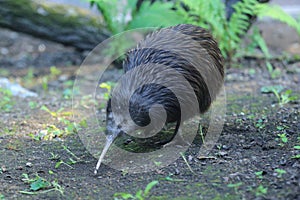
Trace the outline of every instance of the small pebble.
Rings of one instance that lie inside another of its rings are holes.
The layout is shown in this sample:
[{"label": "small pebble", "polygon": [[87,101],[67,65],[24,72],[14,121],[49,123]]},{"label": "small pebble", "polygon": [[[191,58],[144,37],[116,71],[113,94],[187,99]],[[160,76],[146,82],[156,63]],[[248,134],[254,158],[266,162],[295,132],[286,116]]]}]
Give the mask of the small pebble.
[{"label": "small pebble", "polygon": [[1,171],[3,172],[7,172],[7,168],[5,166],[1,166]]},{"label": "small pebble", "polygon": [[33,165],[31,162],[27,162],[26,164],[26,168],[27,167],[31,168]]},{"label": "small pebble", "polygon": [[177,168],[175,168],[175,172],[174,175],[179,175],[180,173],[179,169]]},{"label": "small pebble", "polygon": [[227,183],[229,182],[229,177],[223,177],[224,182]]},{"label": "small pebble", "polygon": [[6,48],[2,48],[1,47],[0,52],[2,55],[7,55],[9,52],[10,51]]},{"label": "small pebble", "polygon": [[220,151],[216,154],[219,156],[224,156],[228,155],[228,152],[224,151]]}]

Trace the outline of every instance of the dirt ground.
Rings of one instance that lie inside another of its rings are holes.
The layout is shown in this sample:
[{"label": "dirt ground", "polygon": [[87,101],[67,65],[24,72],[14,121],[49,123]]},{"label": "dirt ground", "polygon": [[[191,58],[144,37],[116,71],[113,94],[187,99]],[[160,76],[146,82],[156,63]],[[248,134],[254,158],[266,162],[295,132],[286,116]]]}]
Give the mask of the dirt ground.
[{"label": "dirt ground", "polygon": [[[187,151],[174,162],[168,166],[151,172],[135,174],[128,173],[126,170],[120,171],[111,168],[107,165],[102,165],[97,177],[93,172],[97,160],[86,150],[85,146],[75,131],[62,131],[63,134],[50,140],[39,140],[52,130],[63,130],[67,125],[41,108],[46,105],[52,112],[64,108],[61,115],[70,121],[80,122],[79,118],[74,120],[66,111],[72,111],[72,99],[68,95],[70,90],[77,71],[83,57],[72,49],[25,35],[1,29],[0,33],[1,37],[0,76],[5,76],[38,93],[38,97],[27,98],[11,97],[10,101],[14,103],[13,108],[7,112],[0,109],[0,200],[11,199],[113,199],[116,193],[125,192],[135,195],[137,191],[144,190],[147,184],[153,181],[158,181],[145,199],[278,199],[300,199],[300,158],[296,158],[300,151],[294,146],[300,146],[300,92],[299,88],[300,80],[300,62],[294,62],[287,59],[270,61],[279,72],[275,78],[271,78],[263,60],[253,58],[243,59],[239,61],[238,65],[228,67],[225,81],[227,108],[225,123],[221,134],[216,144],[206,157],[197,158],[201,137],[197,135],[194,142]],[[297,47],[299,40],[293,31],[282,31],[277,34],[270,27],[276,26],[280,30],[290,30],[284,25],[272,22],[268,24],[257,24],[265,29],[264,36],[268,36],[267,41],[271,46],[273,52],[287,51],[295,55],[299,54]],[[297,96],[299,100],[294,100],[286,104],[280,105],[274,93],[261,93],[261,87],[280,84],[285,89],[291,89],[293,95]],[[33,192],[30,188],[33,182],[37,182],[36,175],[49,184],[32,194],[24,194],[24,191]],[[58,75],[50,76],[49,67],[55,65],[62,72]],[[47,90],[42,77],[48,77]],[[285,40],[280,41],[284,34]]]}]

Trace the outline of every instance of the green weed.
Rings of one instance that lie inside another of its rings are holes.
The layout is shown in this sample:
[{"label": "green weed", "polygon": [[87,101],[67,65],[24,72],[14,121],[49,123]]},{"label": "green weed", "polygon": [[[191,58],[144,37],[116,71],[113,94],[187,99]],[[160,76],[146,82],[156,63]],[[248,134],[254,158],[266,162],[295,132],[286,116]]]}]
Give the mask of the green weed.
[{"label": "green weed", "polygon": [[[300,154],[297,154],[293,156],[290,158],[299,159],[300,159]],[[293,148],[297,150],[300,150],[300,146],[294,146]]]},{"label": "green weed", "polygon": [[274,69],[272,65],[269,61],[266,61],[266,66],[269,73],[271,77],[271,79],[273,79],[277,78],[281,75],[281,71],[277,68]]},{"label": "green weed", "polygon": [[49,80],[50,81],[55,79],[62,73],[61,70],[54,66],[51,66],[49,72],[49,74],[41,76],[36,76],[35,71],[34,73],[34,68],[29,68],[27,73],[22,80],[22,85],[29,88],[39,84],[41,85],[43,90],[46,91],[48,91],[49,87],[48,89]]},{"label": "green weed", "polygon": [[256,177],[260,179],[263,179],[264,171],[257,171],[259,172],[255,172]]},{"label": "green weed", "polygon": [[23,79],[23,83],[25,86],[29,86],[33,84],[35,82],[34,80],[35,76],[34,72],[34,68],[30,67],[27,72],[27,73]]},{"label": "green weed", "polygon": [[114,196],[114,200],[119,200],[123,199],[125,200],[129,199],[138,200],[144,200],[149,198],[151,189],[160,182],[157,181],[153,181],[149,183],[144,190],[138,190],[135,195],[128,193],[123,192],[119,193],[115,193]]},{"label": "green weed", "polygon": [[259,185],[255,190],[255,195],[258,196],[262,196],[266,194],[267,194],[268,188],[263,186],[264,185]]},{"label": "green weed", "polygon": [[24,174],[21,175],[23,176],[22,181],[29,184],[30,186],[30,188],[28,190],[18,191],[23,194],[35,195],[52,191],[58,191],[62,196],[64,192],[64,188],[60,185],[58,184],[57,180],[55,180],[51,182],[37,175],[36,174],[34,178],[29,178],[29,175],[24,173]]},{"label": "green weed", "polygon": [[85,120],[84,122],[84,120],[79,123],[71,122],[70,120],[66,119],[74,114],[73,113],[68,111],[64,111],[64,109],[63,108],[59,109],[56,111],[52,111],[47,107],[43,105],[40,110],[43,110],[50,114],[53,118],[57,120],[60,126],[63,126],[63,128],[60,128],[53,124],[46,124],[44,125],[44,129],[35,134],[30,132],[29,136],[35,140],[51,140],[55,138],[60,138],[71,134],[76,133],[83,127],[87,125]]},{"label": "green weed", "polygon": [[55,154],[51,152],[50,155],[51,153],[51,158],[50,156],[49,160],[59,160],[60,158],[61,157],[57,154]]},{"label": "green weed", "polygon": [[62,160],[58,160],[60,161],[56,162],[55,167],[56,169],[60,167],[62,164],[67,166],[72,169],[73,169],[75,168],[71,166],[71,164],[75,164],[77,162],[72,159],[69,160],[71,161],[66,162]]},{"label": "green weed", "polygon": [[255,121],[257,122],[254,122],[254,126],[259,129],[261,129],[265,128],[266,124],[265,123],[265,119],[261,118],[260,118]]},{"label": "green weed", "polygon": [[36,109],[38,107],[38,103],[33,101],[30,101],[28,104],[28,105],[30,108],[31,109]]},{"label": "green weed", "polygon": [[81,98],[80,103],[80,105],[86,108],[88,108],[96,106],[98,103],[92,95],[85,95]]},{"label": "green weed", "polygon": [[15,103],[12,98],[12,94],[10,90],[6,89],[0,87],[0,112],[10,112],[12,109]]},{"label": "green weed", "polygon": [[78,88],[77,87],[73,87],[74,85],[74,81],[72,80],[68,80],[64,82],[63,85],[64,86],[63,93],[62,95],[64,99],[70,99],[75,95],[79,95],[79,93],[80,93]]},{"label": "green weed", "polygon": [[293,101],[297,100],[299,98],[296,96],[292,96],[292,90],[290,89],[288,90],[287,90],[284,92],[280,94],[276,93],[276,91],[273,91],[279,102],[279,104],[284,105],[282,104],[286,104]]},{"label": "green weed", "polygon": [[243,183],[241,182],[237,182],[239,183],[229,184],[228,183],[227,187],[232,188],[234,188],[235,193],[239,193],[238,192],[239,187],[243,185]]},{"label": "green weed", "polygon": [[75,164],[81,161],[82,160],[78,157],[65,146],[64,145],[62,146],[65,151],[72,156],[68,158],[68,161],[66,161],[62,160],[58,154],[55,154],[51,152],[51,157],[48,159],[51,160],[57,161],[55,165],[55,167],[56,169],[60,167],[62,164],[67,166],[72,169],[74,169],[71,165]]},{"label": "green weed", "polygon": [[286,133],[281,133],[276,135],[279,137],[280,141],[279,145],[282,146],[284,146],[288,141],[288,139]]},{"label": "green weed", "polygon": [[187,180],[181,179],[177,179],[172,177],[173,175],[174,174],[169,174],[169,175],[165,177],[160,179],[161,180],[173,182],[184,182]]},{"label": "green weed", "polygon": [[99,85],[99,87],[104,89],[107,91],[103,93],[103,98],[106,100],[108,100],[110,97],[111,92],[114,87],[115,87],[116,83],[108,81],[109,82],[104,82]]},{"label": "green weed", "polygon": [[284,91],[284,90],[283,86],[277,85],[273,86],[265,86],[261,88],[261,92],[264,93],[273,93],[276,97],[277,99],[279,104],[282,105],[289,103],[293,101],[295,101],[299,98],[297,96],[293,95],[292,94],[293,91],[290,89]]},{"label": "green weed", "polygon": [[[4,77],[8,77],[10,75],[10,71],[7,69],[1,68],[0,71],[0,76]],[[0,199],[1,199],[1,198],[0,197]]]},{"label": "green weed", "polygon": [[277,172],[277,177],[280,178],[285,174],[286,174],[286,171],[282,169],[275,169],[276,174]]}]

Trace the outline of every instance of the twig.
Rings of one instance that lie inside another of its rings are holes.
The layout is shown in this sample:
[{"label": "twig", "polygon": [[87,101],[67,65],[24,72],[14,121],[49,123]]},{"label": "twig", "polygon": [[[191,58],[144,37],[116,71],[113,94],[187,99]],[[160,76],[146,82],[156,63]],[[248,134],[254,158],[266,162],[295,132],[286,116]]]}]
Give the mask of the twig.
[{"label": "twig", "polygon": [[192,169],[187,160],[182,152],[180,152],[180,154],[188,167],[190,171],[194,174],[196,174]]}]

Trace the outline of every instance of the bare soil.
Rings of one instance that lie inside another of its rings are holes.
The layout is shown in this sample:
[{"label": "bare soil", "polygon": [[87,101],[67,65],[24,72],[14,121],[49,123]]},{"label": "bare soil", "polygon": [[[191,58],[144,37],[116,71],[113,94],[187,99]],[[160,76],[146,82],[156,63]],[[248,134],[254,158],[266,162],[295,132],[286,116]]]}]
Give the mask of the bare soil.
[{"label": "bare soil", "polygon": [[[97,160],[89,153],[76,133],[54,138],[50,141],[33,139],[31,135],[36,135],[50,126],[54,125],[61,129],[65,127],[62,123],[40,108],[44,105],[51,110],[57,110],[64,107],[64,111],[72,111],[72,100],[65,97],[64,92],[73,86],[66,85],[67,80],[74,80],[77,71],[83,57],[72,49],[24,35],[1,29],[0,35],[9,39],[1,41],[0,74],[8,77],[13,81],[18,81],[39,94],[39,98],[29,98],[23,99],[16,97],[11,98],[15,103],[13,109],[9,112],[0,111],[0,199],[113,199],[115,193],[124,192],[134,194],[152,181],[158,180],[159,184],[153,187],[147,199],[272,199],[300,199],[300,159],[292,158],[300,153],[294,146],[300,146],[300,94],[299,90],[300,76],[300,63],[286,60],[276,60],[272,61],[273,66],[280,71],[279,77],[272,79],[266,68],[264,60],[252,58],[239,60],[238,67],[229,67],[226,73],[226,83],[227,111],[224,127],[217,143],[208,156],[201,159],[197,158],[197,154],[201,139],[199,135],[184,155],[193,172],[189,168],[187,164],[181,156],[173,163],[161,169],[146,173],[132,174],[112,169],[106,165],[102,165],[98,175],[94,176],[93,171]],[[49,181],[57,180],[58,184],[63,187],[63,194],[56,190],[43,193],[46,189],[39,190],[37,195],[24,194],[19,191],[29,191],[30,184],[23,180],[22,174],[28,174],[31,179],[37,175]],[[298,100],[280,106],[274,94],[261,94],[261,87],[269,85],[282,85],[286,89],[291,89],[294,95],[298,96]],[[61,75],[48,81],[48,91],[43,91],[40,78],[49,74],[49,68],[54,64],[62,71]],[[26,84],[26,78],[30,65],[33,69],[34,75],[31,79],[35,84]],[[60,161],[69,162],[72,158],[76,163],[56,165]],[[287,142],[282,141],[278,135],[283,133],[287,136]],[[285,43],[286,50],[298,40],[291,40],[290,46]],[[70,120],[81,121],[79,120],[66,117]],[[33,101],[36,105],[30,108]],[[273,50],[278,52],[277,46]]]}]

